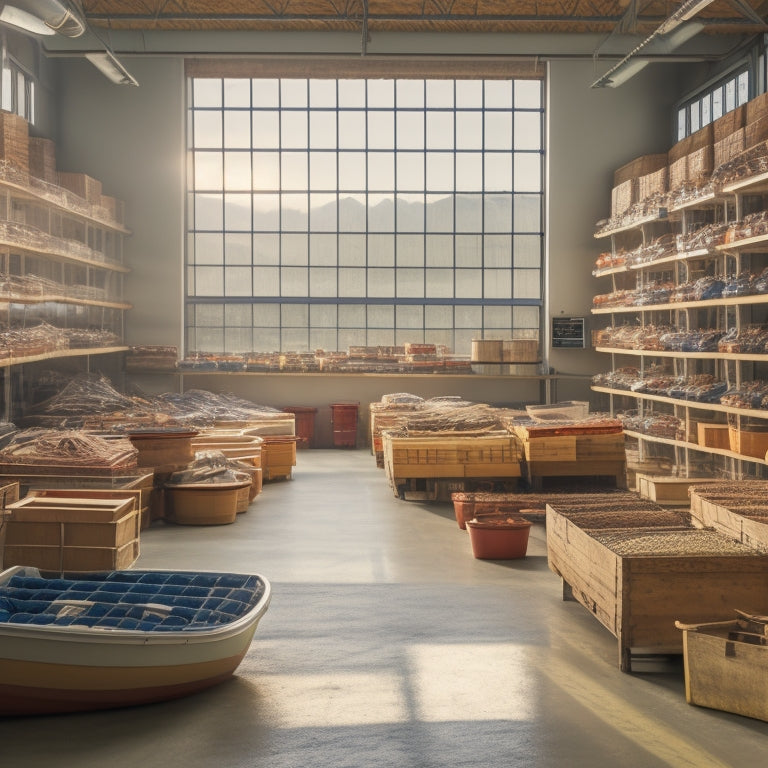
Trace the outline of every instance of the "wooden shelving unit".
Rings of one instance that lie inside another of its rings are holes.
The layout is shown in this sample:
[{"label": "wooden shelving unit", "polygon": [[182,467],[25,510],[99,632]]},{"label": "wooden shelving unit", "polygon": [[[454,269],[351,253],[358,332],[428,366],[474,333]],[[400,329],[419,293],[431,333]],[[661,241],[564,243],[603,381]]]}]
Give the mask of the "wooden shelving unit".
[{"label": "wooden shelving unit", "polygon": [[[731,407],[717,402],[702,402],[595,384],[592,391],[606,395],[610,412],[632,411],[641,419],[660,414],[677,417],[687,439],[671,439],[627,428],[625,435],[637,443],[641,461],[649,453],[669,452],[676,472],[688,477],[693,465],[709,460],[714,471],[731,476],[768,476],[766,457],[749,456],[720,447],[698,444],[691,440],[698,422],[726,422],[739,431],[747,424],[768,431],[768,409]],[[768,264],[768,233],[762,233],[696,251],[676,251],[654,261],[613,266],[592,272],[597,279],[610,278],[611,292],[641,290],[655,278],[678,287],[698,276],[736,276],[748,271],[758,275]],[[745,210],[768,210],[768,173],[740,180],[653,216],[596,233],[596,239],[610,241],[611,254],[649,243],[660,234],[685,235],[690,231],[694,221],[724,223],[739,221]],[[768,293],[631,305],[596,304],[591,314],[611,320],[610,326],[669,326],[682,331],[738,329],[753,325],[768,326]],[[611,372],[624,367],[637,368],[640,380],[650,371],[666,370],[666,374],[683,379],[700,374],[709,374],[733,388],[756,379],[768,379],[768,351],[751,353],[641,349],[628,349],[604,343],[596,345],[596,351],[609,355]]]}]

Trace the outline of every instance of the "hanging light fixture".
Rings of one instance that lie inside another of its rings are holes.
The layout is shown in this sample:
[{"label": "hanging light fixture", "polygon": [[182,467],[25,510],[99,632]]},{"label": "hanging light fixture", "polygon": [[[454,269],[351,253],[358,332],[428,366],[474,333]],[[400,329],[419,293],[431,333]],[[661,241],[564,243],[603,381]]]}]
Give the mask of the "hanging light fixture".
[{"label": "hanging light fixture", "polygon": [[60,0],[14,0],[13,4],[3,3],[0,12],[0,23],[17,28],[27,33],[47,36],[57,34],[72,38],[81,36],[85,31],[85,23],[78,12],[67,2]]},{"label": "hanging light fixture", "polygon": [[608,71],[592,84],[591,88],[617,87],[628,80],[650,63],[649,59],[639,59],[638,55],[652,43],[658,43],[657,48],[661,48],[667,53],[681,46],[705,28],[704,22],[691,21],[699,12],[711,4],[714,0],[686,0],[649,36]]}]

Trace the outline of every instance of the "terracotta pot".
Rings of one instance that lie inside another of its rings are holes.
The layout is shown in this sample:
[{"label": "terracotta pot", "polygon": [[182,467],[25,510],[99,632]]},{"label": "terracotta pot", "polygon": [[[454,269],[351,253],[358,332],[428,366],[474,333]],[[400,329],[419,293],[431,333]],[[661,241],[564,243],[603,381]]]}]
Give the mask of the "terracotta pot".
[{"label": "terracotta pot", "polygon": [[460,529],[465,530],[466,528],[466,521],[474,516],[474,501],[456,497],[464,494],[454,494],[453,496],[453,501],[455,516]]},{"label": "terracotta pot", "polygon": [[503,518],[493,519],[485,518],[481,520],[473,519],[466,522],[474,557],[480,559],[502,560],[523,558],[526,554],[530,530],[532,522],[518,518]]}]

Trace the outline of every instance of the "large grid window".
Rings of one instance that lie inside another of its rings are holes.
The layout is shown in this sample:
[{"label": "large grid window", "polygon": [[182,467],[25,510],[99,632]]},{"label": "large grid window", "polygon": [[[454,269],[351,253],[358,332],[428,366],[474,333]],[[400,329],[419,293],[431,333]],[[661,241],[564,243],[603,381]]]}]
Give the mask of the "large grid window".
[{"label": "large grid window", "polygon": [[397,345],[409,341],[441,344],[468,355],[473,337],[536,336],[541,323],[543,231],[543,94],[540,80],[274,79],[190,77],[188,83],[188,216],[186,300],[186,343],[188,352],[344,350],[353,345]]}]

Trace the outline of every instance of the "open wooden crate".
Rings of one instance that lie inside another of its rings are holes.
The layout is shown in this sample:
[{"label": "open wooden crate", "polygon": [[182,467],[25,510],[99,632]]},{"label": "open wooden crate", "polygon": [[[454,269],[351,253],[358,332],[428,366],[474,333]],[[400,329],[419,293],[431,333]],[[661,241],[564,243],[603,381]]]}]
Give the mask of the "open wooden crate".
[{"label": "open wooden crate", "polygon": [[[681,550],[676,553],[620,554],[596,538],[593,531],[584,529],[548,504],[546,520],[548,563],[551,570],[563,578],[563,598],[577,600],[617,638],[619,665],[624,673],[632,670],[632,653],[681,654],[683,650],[681,633],[674,624],[678,620],[689,623],[698,621],[731,619],[734,606],[748,605],[754,610],[768,613],[768,556],[732,541],[722,535],[724,555],[704,554]],[[708,534],[718,536],[715,532],[691,528],[687,529],[690,535]]]}]

